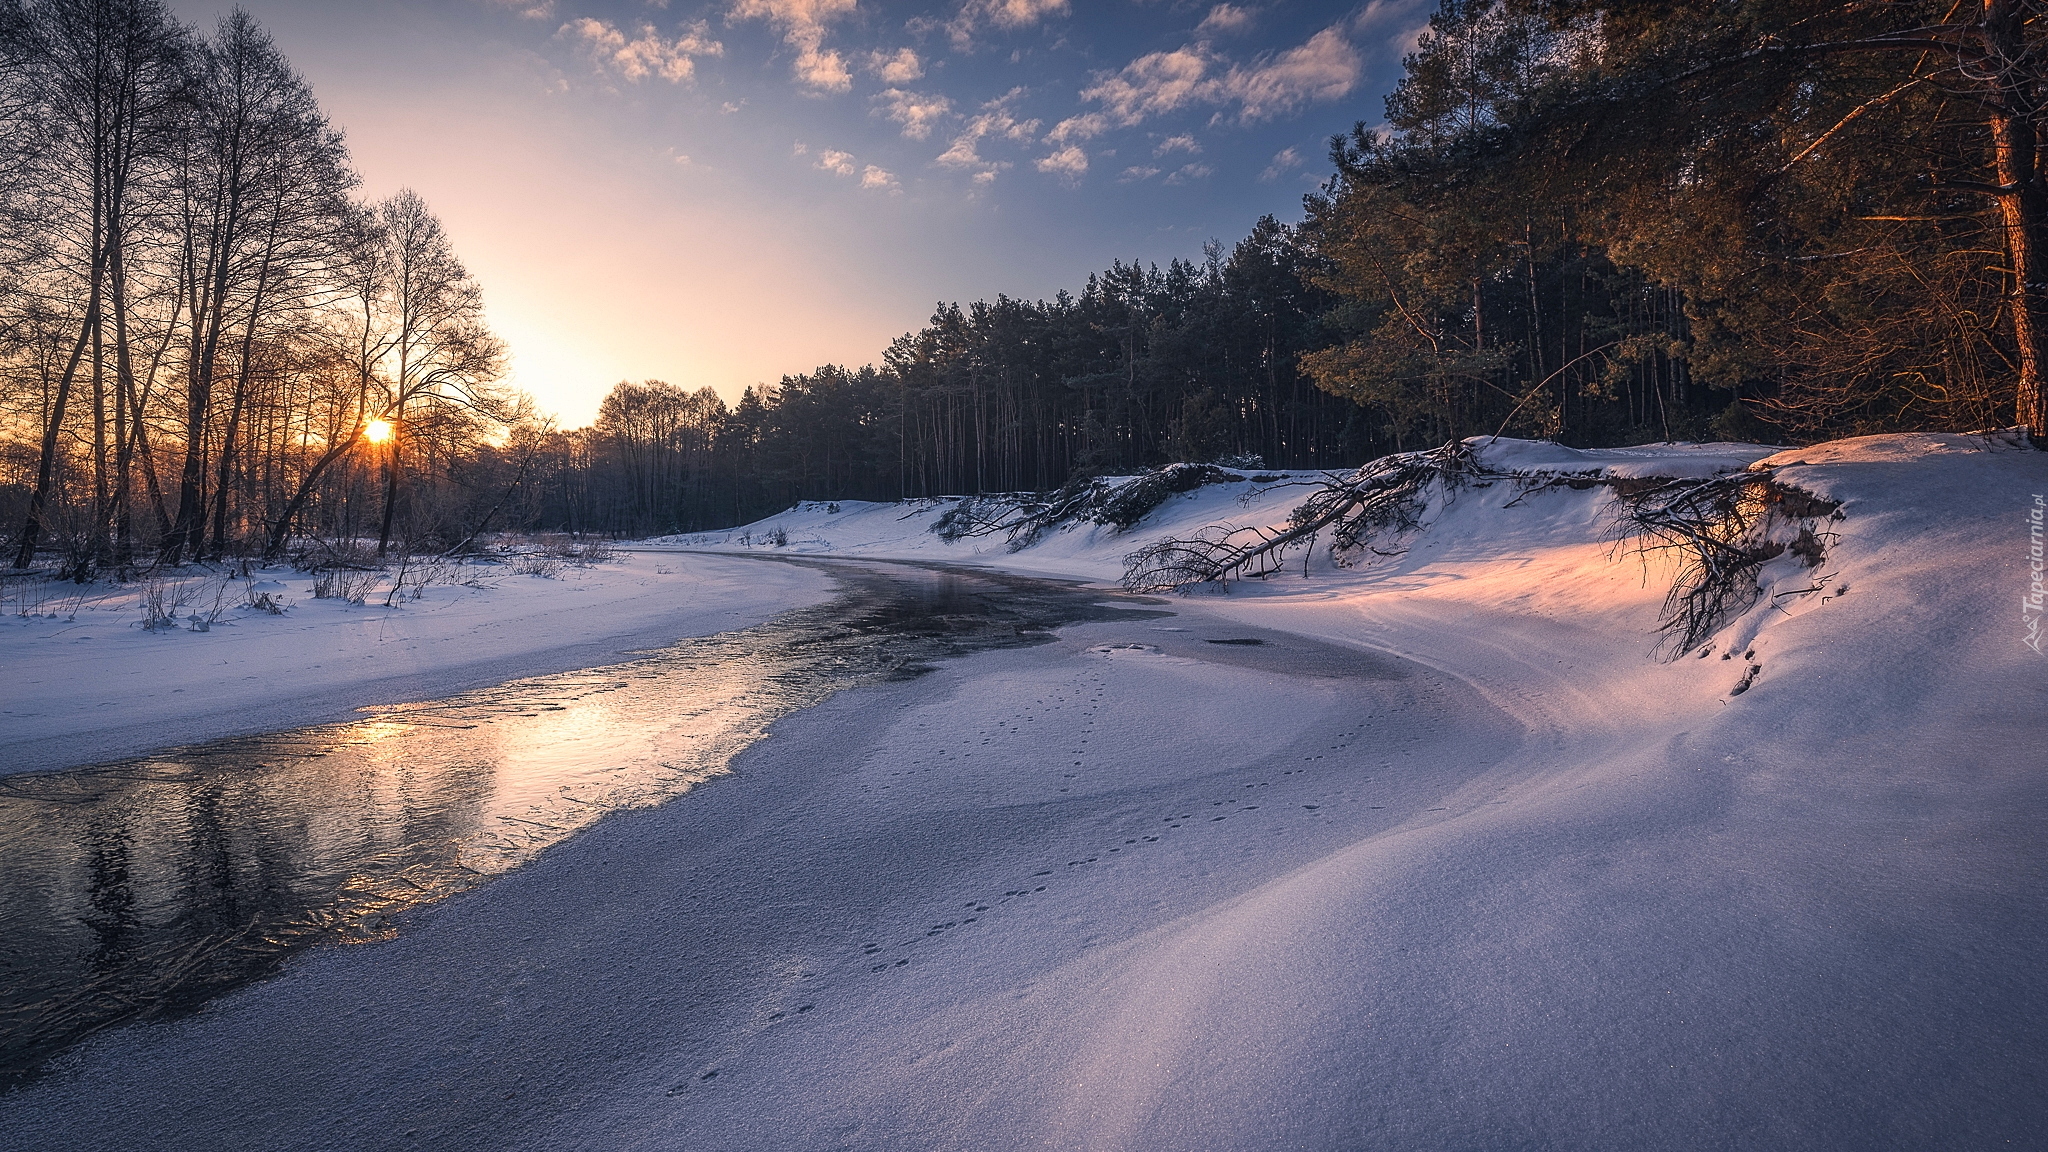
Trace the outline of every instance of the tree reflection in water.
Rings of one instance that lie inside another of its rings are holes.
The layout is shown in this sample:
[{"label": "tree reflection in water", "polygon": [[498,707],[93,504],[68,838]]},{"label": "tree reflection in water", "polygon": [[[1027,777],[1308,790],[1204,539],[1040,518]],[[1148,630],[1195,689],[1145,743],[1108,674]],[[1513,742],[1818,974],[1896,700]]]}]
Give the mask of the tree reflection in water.
[{"label": "tree reflection in water", "polygon": [[90,768],[0,778],[0,1084],[31,1076],[43,1060],[103,1026],[178,1012],[275,970],[289,953],[312,944],[378,941],[394,934],[398,913],[458,892],[519,864],[614,809],[659,803],[717,775],[776,720],[858,684],[915,676],[947,655],[1043,642],[1059,624],[1159,614],[1105,603],[1106,595],[1046,581],[918,567],[832,564],[842,587],[836,599],[744,630],[681,641],[625,664],[516,681],[447,699],[371,710],[362,720],[217,742]]}]

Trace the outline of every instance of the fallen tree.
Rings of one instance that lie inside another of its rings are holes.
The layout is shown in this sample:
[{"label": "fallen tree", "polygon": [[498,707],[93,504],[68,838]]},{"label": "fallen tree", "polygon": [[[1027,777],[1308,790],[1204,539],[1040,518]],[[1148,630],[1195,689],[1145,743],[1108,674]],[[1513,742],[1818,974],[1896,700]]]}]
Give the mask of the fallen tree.
[{"label": "fallen tree", "polygon": [[1116,482],[1097,477],[1079,478],[1046,495],[997,494],[965,497],[936,521],[931,530],[949,543],[960,539],[998,534],[1007,535],[1011,552],[1031,546],[1047,529],[1090,522],[1127,531],[1170,497],[1210,484],[1246,481],[1247,477],[1232,473],[1212,464],[1174,463]]},{"label": "fallen tree", "polygon": [[1300,550],[1305,560],[1324,531],[1332,534],[1332,560],[1342,565],[1348,555],[1373,548],[1373,539],[1389,531],[1405,531],[1418,525],[1427,485],[1440,479],[1452,484],[1480,474],[1474,454],[1466,444],[1455,441],[1436,449],[1391,455],[1369,463],[1348,476],[1330,478],[1292,512],[1284,527],[1215,525],[1192,537],[1160,540],[1125,557],[1124,588],[1136,592],[1182,591],[1201,583],[1226,583],[1231,578],[1265,578],[1283,569],[1290,555]]}]

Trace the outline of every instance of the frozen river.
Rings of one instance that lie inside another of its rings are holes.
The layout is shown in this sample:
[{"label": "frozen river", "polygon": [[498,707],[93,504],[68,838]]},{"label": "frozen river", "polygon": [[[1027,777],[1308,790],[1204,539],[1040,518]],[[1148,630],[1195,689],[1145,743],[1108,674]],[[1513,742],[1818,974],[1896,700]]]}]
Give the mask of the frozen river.
[{"label": "frozen river", "polygon": [[121,762],[0,779],[0,1074],[15,1082],[78,1038],[113,1024],[177,1013],[275,969],[285,957],[311,944],[376,942],[394,935],[399,915],[515,867],[616,809],[657,804],[718,775],[777,720],[851,686],[914,676],[947,655],[1049,641],[1051,628],[1076,622],[1157,615],[1050,581],[913,566],[817,563],[841,581],[837,597],[746,629],[679,641],[629,663],[521,680],[440,700],[372,710],[360,720],[211,743]]}]

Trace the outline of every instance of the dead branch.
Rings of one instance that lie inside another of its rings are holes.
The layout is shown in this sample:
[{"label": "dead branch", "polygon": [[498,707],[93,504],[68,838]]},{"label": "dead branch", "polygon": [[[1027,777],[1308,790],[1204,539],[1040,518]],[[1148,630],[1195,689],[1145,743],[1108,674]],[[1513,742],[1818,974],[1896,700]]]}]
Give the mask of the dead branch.
[{"label": "dead branch", "polygon": [[1221,583],[1232,577],[1266,578],[1281,569],[1293,549],[1312,546],[1323,531],[1331,531],[1333,558],[1370,546],[1370,541],[1390,528],[1405,530],[1415,526],[1424,490],[1432,481],[1478,475],[1472,450],[1456,440],[1437,449],[1388,456],[1364,466],[1348,477],[1332,478],[1294,510],[1284,528],[1214,526],[1191,537],[1160,540],[1125,557],[1124,588],[1139,592],[1181,591],[1202,583]]},{"label": "dead branch", "polygon": [[[1808,567],[1817,567],[1824,555],[1811,521],[1838,515],[1841,504],[1777,482],[1768,472],[1742,472],[1701,479],[1676,479],[1616,488],[1617,540],[1639,554],[1670,550],[1680,558],[1680,569],[1665,597],[1660,625],[1673,658],[1697,648],[1733,617],[1748,608],[1762,591],[1755,577],[1763,564],[1791,549]],[[1793,541],[1777,539],[1780,524],[1797,527]]]}]

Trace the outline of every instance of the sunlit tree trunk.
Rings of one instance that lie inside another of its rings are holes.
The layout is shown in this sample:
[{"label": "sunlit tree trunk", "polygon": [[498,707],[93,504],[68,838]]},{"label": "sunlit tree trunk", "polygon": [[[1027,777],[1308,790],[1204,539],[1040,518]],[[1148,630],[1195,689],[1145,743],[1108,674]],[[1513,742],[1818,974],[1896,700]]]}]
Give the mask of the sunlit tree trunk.
[{"label": "sunlit tree trunk", "polygon": [[2026,68],[2027,50],[2022,25],[2024,14],[2019,0],[1986,0],[1982,30],[1985,64],[1993,90],[1989,99],[2000,221],[2010,261],[2011,291],[2011,321],[2019,364],[2016,416],[2044,447],[2048,447],[2048,407],[2044,407],[2043,379],[2048,339],[2048,284],[2043,283],[2041,228],[2048,219],[2048,198],[2044,198],[2038,162],[2035,105],[2040,96],[2041,79]]}]

